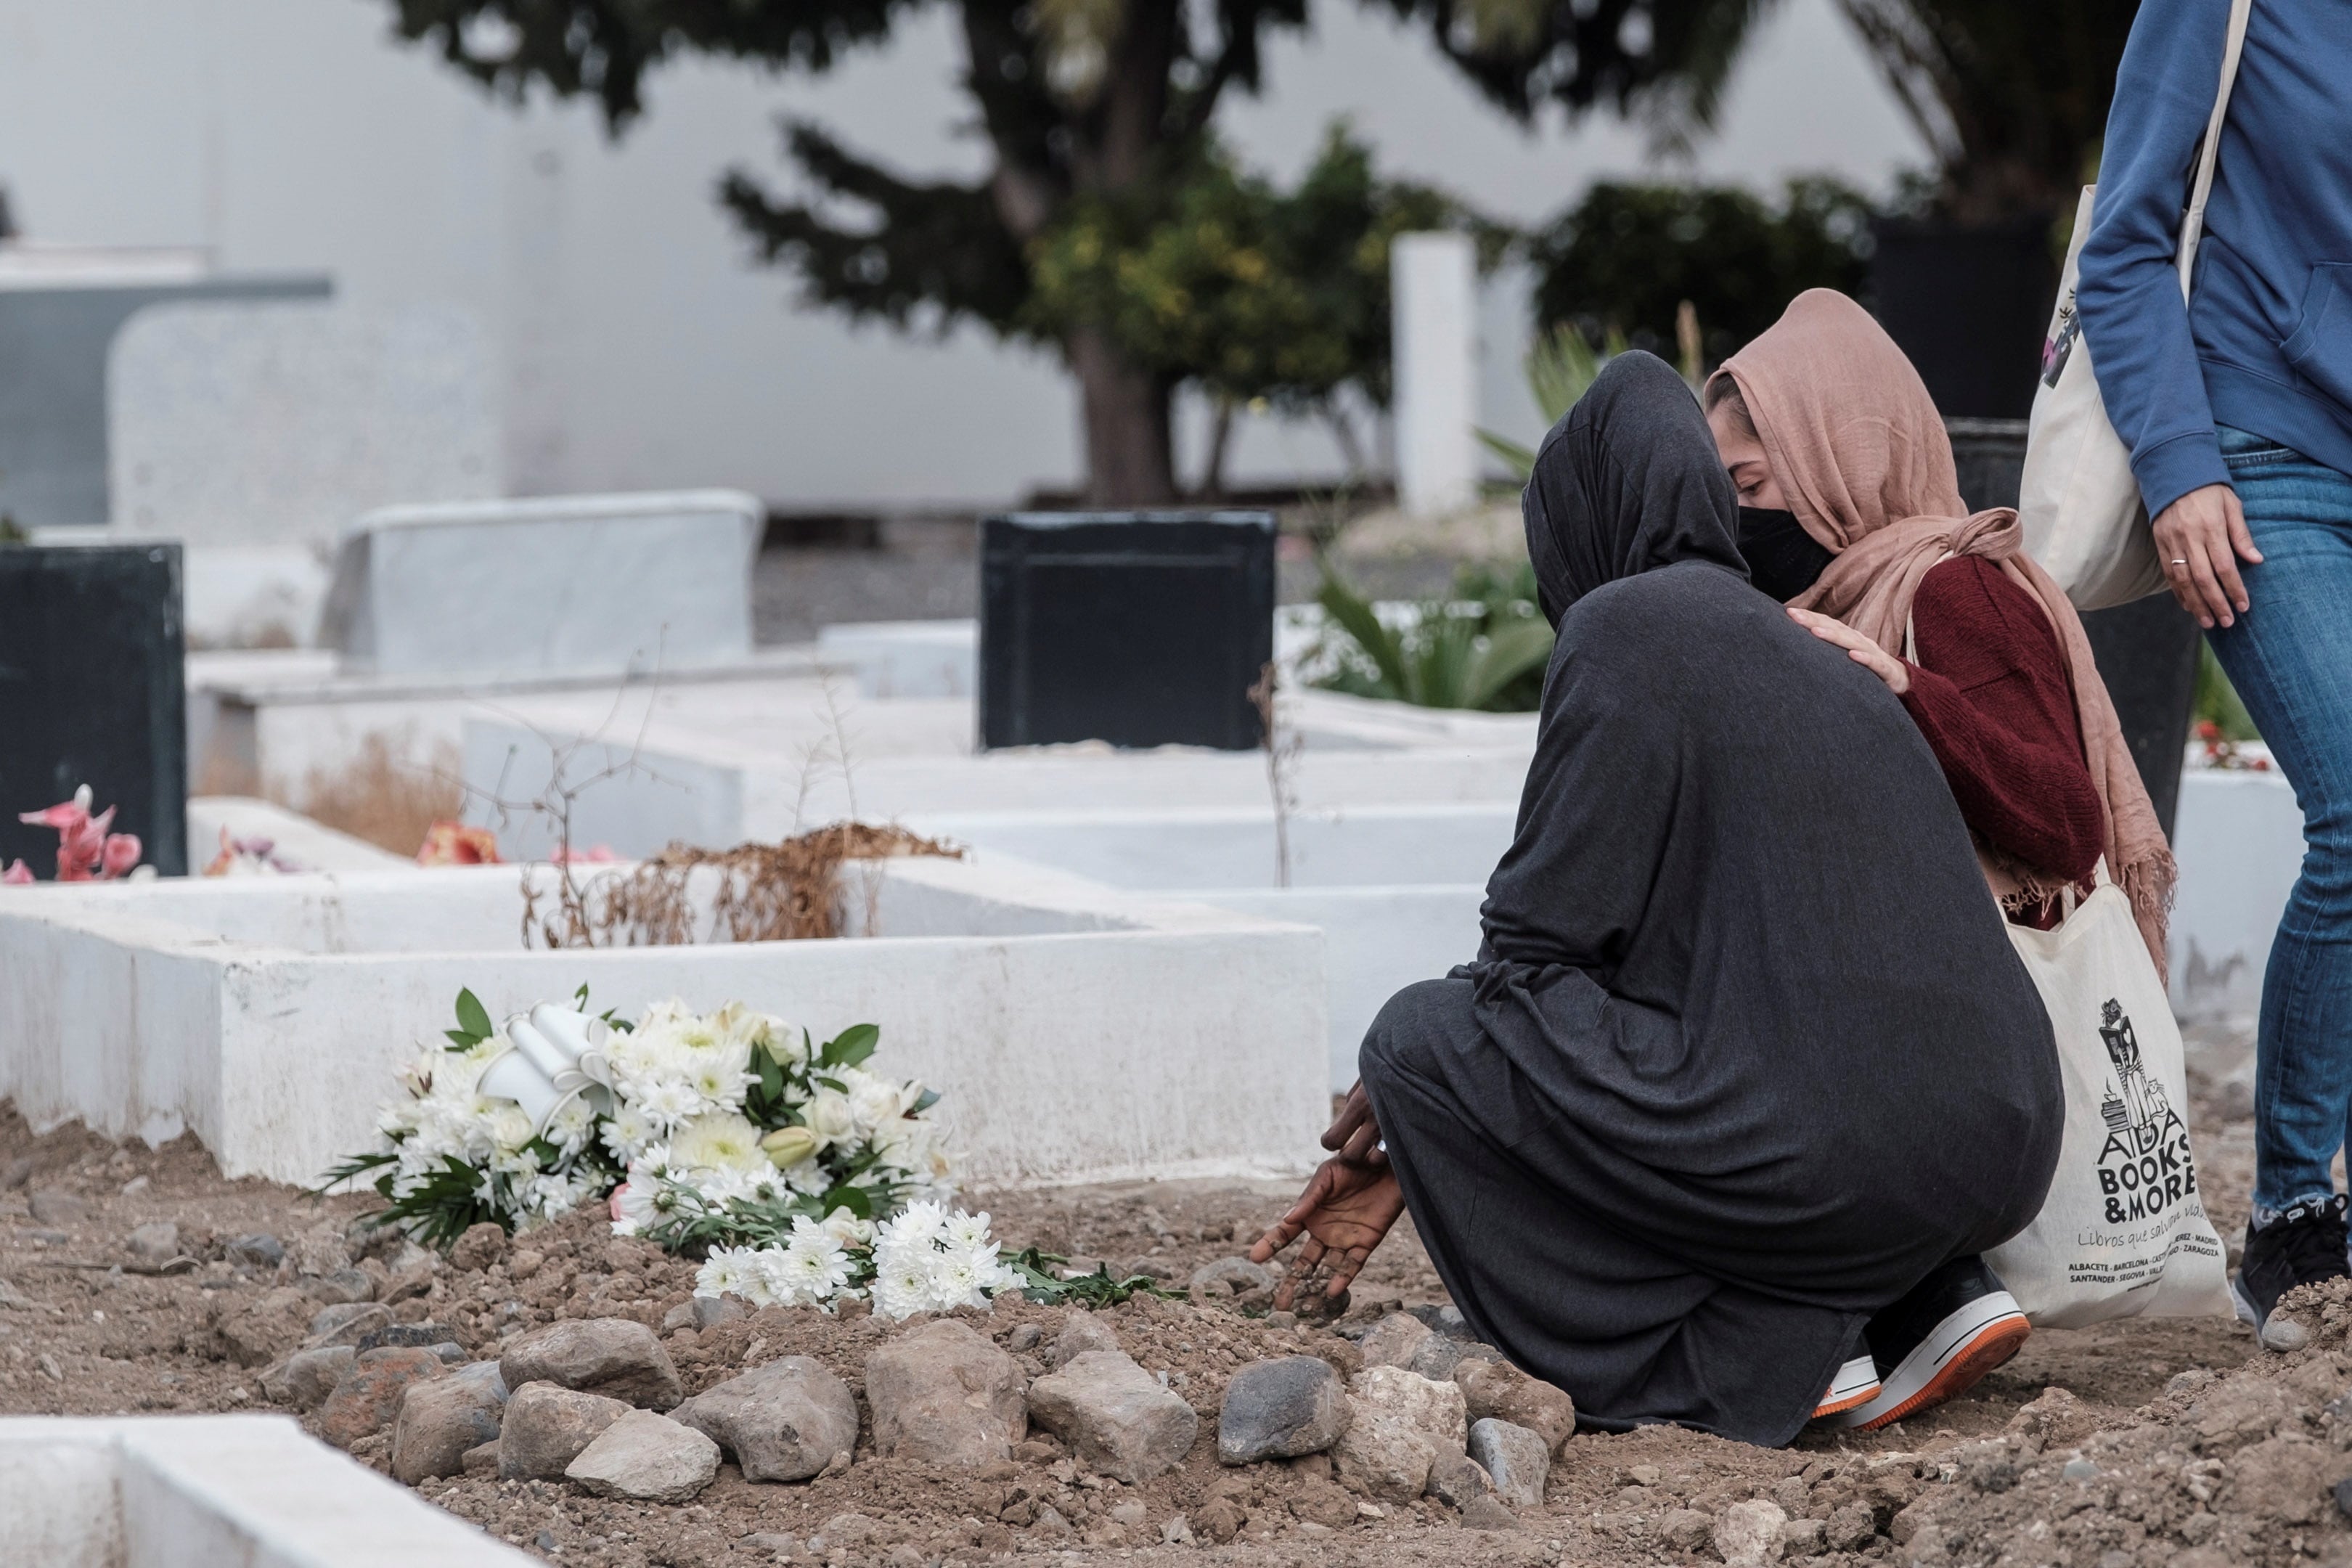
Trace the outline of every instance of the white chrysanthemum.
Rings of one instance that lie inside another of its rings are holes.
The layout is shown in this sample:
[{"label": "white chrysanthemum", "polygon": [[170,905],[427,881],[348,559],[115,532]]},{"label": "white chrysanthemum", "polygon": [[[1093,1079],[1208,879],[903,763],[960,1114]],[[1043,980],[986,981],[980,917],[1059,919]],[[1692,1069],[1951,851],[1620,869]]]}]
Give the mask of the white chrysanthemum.
[{"label": "white chrysanthemum", "polygon": [[566,1155],[575,1154],[585,1146],[597,1127],[597,1112],[584,1094],[575,1094],[565,1100],[550,1117],[544,1136]]},{"label": "white chrysanthemum", "polygon": [[813,1196],[820,1195],[829,1190],[833,1181],[816,1157],[812,1156],[778,1173],[787,1189],[796,1194]]},{"label": "white chrysanthemum", "polygon": [[829,1301],[846,1285],[853,1267],[848,1255],[834,1237],[803,1217],[795,1221],[793,1240],[784,1247],[769,1252],[766,1266],[771,1285],[781,1297],[815,1305]]},{"label": "white chrysanthemum", "polygon": [[928,1201],[911,1202],[898,1214],[881,1225],[876,1243],[877,1248],[922,1243],[935,1245],[944,1239],[948,1216],[942,1205]]},{"label": "white chrysanthemum", "polygon": [[993,1252],[995,1245],[990,1234],[992,1216],[987,1213],[957,1212],[949,1216],[943,1226],[943,1237],[947,1247],[975,1252],[984,1247]]},{"label": "white chrysanthemum", "polygon": [[803,1027],[774,1016],[761,1016],[761,1028],[755,1044],[790,1074],[808,1065],[812,1053],[809,1037]]},{"label": "white chrysanthemum", "polygon": [[755,1294],[767,1295],[761,1270],[762,1253],[753,1248],[715,1247],[696,1274],[696,1295],[709,1297],[732,1295],[751,1301]]},{"label": "white chrysanthemum", "polygon": [[738,1112],[712,1110],[682,1125],[670,1141],[669,1152],[674,1163],[691,1171],[718,1171],[767,1176],[774,1171],[760,1143],[761,1131]]},{"label": "white chrysanthemum", "polygon": [[877,1247],[877,1272],[872,1288],[875,1310],[886,1318],[901,1319],[929,1309],[932,1289],[931,1268],[927,1252],[910,1247],[894,1248],[887,1258]]},{"label": "white chrysanthemum", "polygon": [[642,1165],[631,1166],[628,1180],[612,1193],[613,1232],[624,1236],[638,1236],[661,1217],[663,1212],[657,1205],[658,1177]]},{"label": "white chrysanthemum", "polygon": [[650,1124],[667,1132],[709,1108],[704,1097],[683,1079],[657,1078],[644,1083],[631,1098],[635,1107]]},{"label": "white chrysanthemum", "polygon": [[623,1099],[616,1104],[613,1113],[601,1123],[600,1138],[605,1148],[617,1159],[625,1163],[634,1160],[657,1137],[657,1131],[641,1110],[632,1101]]},{"label": "white chrysanthemum", "polygon": [[961,1306],[985,1307],[988,1303],[982,1288],[994,1279],[995,1268],[992,1258],[984,1263],[964,1249],[951,1249],[939,1253],[931,1263],[929,1296],[933,1310],[946,1311]]},{"label": "white chrysanthemum", "polygon": [[710,1106],[728,1111],[739,1110],[750,1086],[757,1081],[757,1074],[748,1068],[748,1056],[740,1063],[732,1053],[698,1053],[684,1081]]}]

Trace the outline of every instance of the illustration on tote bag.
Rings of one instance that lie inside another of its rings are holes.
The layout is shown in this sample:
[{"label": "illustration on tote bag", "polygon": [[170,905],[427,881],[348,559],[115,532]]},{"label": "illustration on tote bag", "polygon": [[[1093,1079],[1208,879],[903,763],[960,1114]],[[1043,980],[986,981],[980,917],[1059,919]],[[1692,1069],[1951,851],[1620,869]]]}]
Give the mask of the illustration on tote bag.
[{"label": "illustration on tote bag", "polygon": [[2100,1110],[2109,1132],[2096,1163],[2105,1220],[2119,1225],[2153,1217],[2199,1191],[2187,1126],[2171,1104],[2161,1084],[2147,1075],[2131,1020],[2115,998],[2104,1003],[2099,1031],[2116,1071]]}]

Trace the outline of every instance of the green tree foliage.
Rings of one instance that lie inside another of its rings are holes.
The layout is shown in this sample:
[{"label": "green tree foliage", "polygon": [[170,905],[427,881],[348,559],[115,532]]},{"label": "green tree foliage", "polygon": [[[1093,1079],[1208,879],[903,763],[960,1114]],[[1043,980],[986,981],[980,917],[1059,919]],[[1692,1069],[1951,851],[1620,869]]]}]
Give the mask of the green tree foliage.
[{"label": "green tree foliage", "polygon": [[1813,286],[1861,293],[1867,275],[1872,204],[1862,194],[1830,179],[1790,181],[1777,207],[1741,188],[1602,183],[1529,242],[1538,276],[1534,304],[1539,322],[1575,322],[1594,337],[1620,331],[1630,343],[1672,360],[1676,357],[1675,314],[1685,300],[1696,306],[1706,364],[1717,363],[1772,323],[1793,296]]},{"label": "green tree foliage", "polygon": [[1344,384],[1358,384],[1376,405],[1389,402],[1391,348],[1389,247],[1398,234],[1455,226],[1466,216],[1453,200],[1432,187],[1377,179],[1369,148],[1335,125],[1295,192],[1285,195],[1265,179],[1242,173],[1222,143],[1207,140],[1198,167],[1159,202],[1107,196],[1081,201],[1031,247],[1030,321],[1051,337],[1081,323],[1100,325],[1135,359],[1228,401],[1266,399],[1290,412],[1318,412]]},{"label": "green tree foliage", "polygon": [[[1217,195],[1186,195],[1185,186],[1216,163],[1206,139],[1225,93],[1260,88],[1266,39],[1309,25],[1308,0],[374,0],[390,7],[399,34],[435,50],[454,68],[518,100],[534,88],[596,100],[616,134],[646,110],[647,78],[670,60],[706,55],[783,70],[824,72],[855,51],[882,45],[902,21],[934,5],[950,11],[964,50],[961,87],[991,152],[990,168],[971,181],[916,179],[879,164],[807,121],[786,120],[782,133],[805,194],[779,195],[759,175],[740,167],[724,178],[720,197],[764,256],[798,272],[810,300],[908,329],[974,320],[1002,333],[1055,340],[1081,386],[1090,495],[1097,502],[1149,503],[1174,495],[1168,406],[1179,374],[1142,358],[1092,318],[1071,326],[1033,308],[1032,249],[1076,209],[1118,210],[1122,246],[1147,222]],[[1706,117],[1748,25],[1768,0],[1361,0],[1417,28],[1499,109],[1524,119],[1543,103],[1653,114],[1663,127]]]}]

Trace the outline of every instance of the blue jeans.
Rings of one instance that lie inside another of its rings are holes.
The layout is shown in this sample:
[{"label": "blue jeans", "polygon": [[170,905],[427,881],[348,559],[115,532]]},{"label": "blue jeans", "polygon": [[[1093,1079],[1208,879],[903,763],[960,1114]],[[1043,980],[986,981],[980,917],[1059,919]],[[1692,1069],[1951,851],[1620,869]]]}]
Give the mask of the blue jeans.
[{"label": "blue jeans", "polygon": [[2209,632],[2210,643],[2292,786],[2305,818],[2306,854],[2271,950],[2263,986],[2257,1046],[2255,1210],[2258,1217],[2335,1191],[2330,1166],[2352,1120],[2352,478],[2262,437],[2226,426],[2219,430],[2221,449],[2263,563],[2242,567],[2252,607],[2230,628]]}]

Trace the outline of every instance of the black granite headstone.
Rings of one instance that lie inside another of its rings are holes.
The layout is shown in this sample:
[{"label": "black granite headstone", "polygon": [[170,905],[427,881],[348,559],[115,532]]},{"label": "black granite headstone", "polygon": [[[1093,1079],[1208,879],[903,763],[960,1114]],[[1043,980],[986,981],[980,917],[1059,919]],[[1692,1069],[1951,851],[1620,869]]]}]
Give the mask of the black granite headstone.
[{"label": "black granite headstone", "polygon": [[[2082,616],[2095,660],[2116,708],[2127,742],[2168,837],[2173,829],[2183,759],[2189,739],[2199,661],[2199,627],[2168,595],[2158,594],[2125,605]],[[1962,498],[1974,509],[2014,505],[2020,495],[2027,428],[2023,420],[1954,419],[1949,422]]]},{"label": "black granite headstone", "polygon": [[112,831],[138,834],[145,863],[165,875],[185,875],[185,713],[180,547],[173,542],[129,546],[42,548],[0,545],[0,865],[22,858],[42,880],[54,876],[58,840],[54,829],[19,823],[18,816],[69,799],[79,785],[90,786],[96,809],[117,808]]},{"label": "black granite headstone", "polygon": [[1130,748],[1181,743],[1239,751],[1260,744],[1260,721],[1247,692],[1273,656],[1276,519],[1265,511],[1146,513],[1024,513],[986,518],[981,536],[980,736],[983,748],[1098,740]]}]

